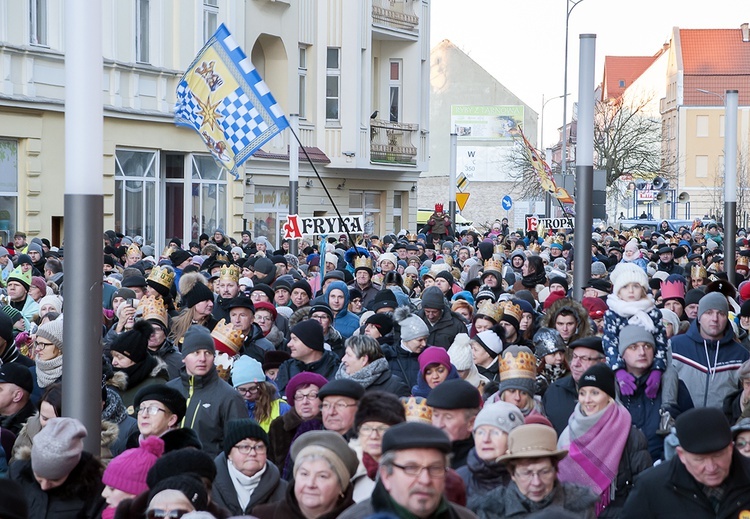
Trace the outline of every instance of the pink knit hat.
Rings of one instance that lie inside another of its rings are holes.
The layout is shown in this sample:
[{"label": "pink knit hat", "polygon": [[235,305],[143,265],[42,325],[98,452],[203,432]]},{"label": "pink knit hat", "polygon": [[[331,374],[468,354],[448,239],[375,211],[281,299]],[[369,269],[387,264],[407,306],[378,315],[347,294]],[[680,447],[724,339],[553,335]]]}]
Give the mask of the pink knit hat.
[{"label": "pink knit hat", "polygon": [[444,348],[435,346],[429,346],[419,355],[418,360],[420,368],[420,372],[424,375],[425,370],[429,364],[440,364],[446,367],[446,369],[450,371],[451,367],[450,357]]},{"label": "pink knit hat", "polygon": [[146,482],[148,470],[153,466],[164,451],[164,441],[157,437],[149,437],[142,441],[139,447],[127,450],[111,460],[104,472],[102,482],[106,485],[133,495],[137,495],[150,489]]}]

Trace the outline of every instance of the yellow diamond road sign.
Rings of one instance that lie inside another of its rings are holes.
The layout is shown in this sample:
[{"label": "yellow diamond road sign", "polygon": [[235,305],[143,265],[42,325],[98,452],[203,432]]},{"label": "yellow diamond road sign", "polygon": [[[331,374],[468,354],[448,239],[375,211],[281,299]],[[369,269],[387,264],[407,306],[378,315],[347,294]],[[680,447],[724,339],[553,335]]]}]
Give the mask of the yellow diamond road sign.
[{"label": "yellow diamond road sign", "polygon": [[456,202],[459,208],[462,212],[469,198],[470,194],[471,193],[456,193]]}]

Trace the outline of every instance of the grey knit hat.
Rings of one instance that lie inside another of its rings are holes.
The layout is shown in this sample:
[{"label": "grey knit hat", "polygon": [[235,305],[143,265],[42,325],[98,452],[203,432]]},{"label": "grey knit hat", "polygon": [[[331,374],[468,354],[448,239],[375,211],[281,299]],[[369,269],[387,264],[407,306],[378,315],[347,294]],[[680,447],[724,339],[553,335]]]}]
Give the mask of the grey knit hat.
[{"label": "grey knit hat", "polygon": [[519,426],[524,424],[524,417],[521,411],[515,405],[501,401],[485,405],[475,418],[473,429],[475,432],[481,425],[487,425],[498,428],[506,433],[510,433],[514,429]]},{"label": "grey knit hat", "polygon": [[619,338],[619,349],[620,355],[623,355],[629,346],[639,342],[644,342],[655,346],[655,341],[653,335],[644,328],[636,325],[627,325],[620,331]]},{"label": "grey knit hat", "polygon": [[192,325],[187,331],[184,336],[182,347],[182,356],[184,359],[187,355],[196,351],[205,349],[215,354],[215,347],[213,339],[208,329],[200,325]]},{"label": "grey knit hat", "polygon": [[436,286],[432,286],[425,289],[422,295],[422,308],[434,309],[438,309],[442,310],[445,309],[446,301],[444,296],[440,289]]},{"label": "grey knit hat", "polygon": [[54,480],[66,477],[79,463],[83,449],[83,440],[87,435],[87,431],[81,422],[73,418],[52,418],[47,424],[35,437],[31,453],[31,465],[35,476]]},{"label": "grey knit hat", "polygon": [[728,302],[725,296],[720,292],[713,292],[706,295],[700,299],[698,308],[697,319],[699,320],[706,311],[711,310],[717,310],[726,314],[728,314]]},{"label": "grey knit hat", "polygon": [[601,276],[606,274],[606,266],[601,262],[597,261],[592,263],[591,268],[591,274],[592,276],[597,275]]},{"label": "grey knit hat", "polygon": [[418,316],[409,312],[408,308],[404,307],[404,311],[400,309],[394,314],[394,318],[397,319],[400,327],[401,339],[404,343],[418,338],[429,336],[429,329],[423,320]]},{"label": "grey knit hat", "polygon": [[52,321],[50,321],[40,326],[37,330],[36,334],[41,337],[50,341],[61,351],[63,350],[63,315]]}]

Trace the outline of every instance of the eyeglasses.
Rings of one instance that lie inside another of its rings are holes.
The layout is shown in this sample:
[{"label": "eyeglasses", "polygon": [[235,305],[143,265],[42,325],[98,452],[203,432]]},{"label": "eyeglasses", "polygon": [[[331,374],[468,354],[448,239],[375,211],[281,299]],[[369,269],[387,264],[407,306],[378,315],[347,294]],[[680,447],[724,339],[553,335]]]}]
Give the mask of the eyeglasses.
[{"label": "eyeglasses", "polygon": [[327,410],[331,409],[333,406],[338,411],[343,411],[349,407],[356,407],[357,405],[356,403],[352,404],[348,404],[343,402],[338,402],[334,404],[328,403],[323,403],[321,406],[322,409]]},{"label": "eyeglasses", "polygon": [[745,448],[750,446],[750,441],[740,440],[735,442],[735,446],[739,449],[745,449]]},{"label": "eyeglasses", "polygon": [[571,361],[576,360],[578,360],[582,362],[595,362],[600,360],[604,357],[598,356],[600,357],[594,357],[582,356],[576,355],[573,351],[571,354]]},{"label": "eyeglasses", "polygon": [[43,350],[50,346],[54,346],[54,344],[50,342],[42,342],[38,340],[34,340],[34,348],[37,350]]},{"label": "eyeglasses", "polygon": [[240,393],[246,394],[251,393],[255,393],[259,391],[259,387],[258,385],[246,388],[243,388],[239,387],[235,389]]},{"label": "eyeglasses", "polygon": [[381,436],[391,427],[387,426],[373,427],[369,426],[362,426],[359,430],[360,433],[366,435],[370,435],[376,432]]},{"label": "eyeglasses", "polygon": [[178,519],[189,512],[188,510],[180,509],[171,510],[155,509],[151,509],[153,510],[148,510],[146,515],[147,519]]},{"label": "eyeglasses", "polygon": [[475,437],[483,437],[488,436],[491,438],[495,438],[499,437],[503,434],[508,434],[495,427],[489,428],[480,428],[476,429],[473,433]]},{"label": "eyeglasses", "polygon": [[252,451],[258,454],[262,454],[266,452],[266,446],[262,443],[252,445],[248,444],[239,444],[234,446],[235,449],[242,454],[245,455],[249,454]]},{"label": "eyeglasses", "polygon": [[255,321],[260,321],[262,322],[274,320],[269,316],[259,315],[255,315]]},{"label": "eyeglasses", "polygon": [[149,406],[141,406],[136,409],[136,414],[142,414],[144,413],[150,416],[154,416],[159,412],[163,412],[166,414],[167,411],[155,405],[151,405]]},{"label": "eyeglasses", "polygon": [[555,470],[552,466],[538,471],[532,471],[518,470],[515,472],[515,476],[522,480],[527,481],[533,481],[534,478],[537,477],[542,481],[548,480],[555,475]]},{"label": "eyeglasses", "polygon": [[297,401],[301,401],[306,399],[309,400],[313,400],[318,398],[318,393],[316,392],[312,392],[307,394],[300,393],[296,393],[294,396],[294,400]]},{"label": "eyeglasses", "polygon": [[419,477],[423,471],[427,469],[428,475],[432,478],[441,478],[445,476],[446,472],[446,467],[442,465],[425,466],[415,465],[408,465],[404,466],[393,463],[392,465],[401,470],[407,475],[413,477]]}]

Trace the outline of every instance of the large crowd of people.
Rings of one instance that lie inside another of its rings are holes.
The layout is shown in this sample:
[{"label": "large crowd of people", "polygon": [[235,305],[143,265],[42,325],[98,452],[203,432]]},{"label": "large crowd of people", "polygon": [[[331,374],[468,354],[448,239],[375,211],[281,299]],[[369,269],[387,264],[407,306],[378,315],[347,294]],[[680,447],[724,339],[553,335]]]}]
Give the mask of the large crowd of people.
[{"label": "large crowd of people", "polygon": [[[174,237],[161,252],[139,238],[108,231],[103,236],[103,292],[101,324],[101,403],[101,438],[94,453],[83,449],[90,432],[63,407],[65,311],[75,312],[75,302],[64,299],[64,264],[76,254],[20,232],[0,249],[0,518],[255,518],[348,519],[368,517],[431,518],[613,517],[617,518],[744,517],[750,506],[750,244],[744,230],[727,237],[718,223],[672,229],[667,221],[655,228],[593,229],[591,251],[574,250],[572,232],[513,232],[505,219],[494,222],[487,231],[452,234],[449,220],[426,234],[327,236],[298,242],[296,255],[287,239],[275,250],[267,238],[243,231],[238,241],[219,230],[186,244]],[[591,262],[591,279],[575,281],[584,297],[573,297],[573,262]],[[726,273],[722,254],[725,240],[736,241],[736,272]]]}]

